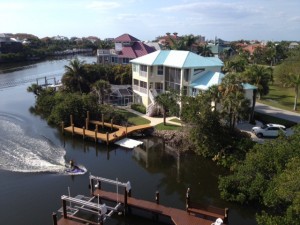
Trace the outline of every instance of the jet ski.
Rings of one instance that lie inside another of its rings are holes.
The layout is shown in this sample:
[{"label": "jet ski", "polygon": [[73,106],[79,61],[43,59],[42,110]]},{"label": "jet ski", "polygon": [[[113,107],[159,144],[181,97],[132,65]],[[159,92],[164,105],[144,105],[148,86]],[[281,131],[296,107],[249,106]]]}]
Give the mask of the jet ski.
[{"label": "jet ski", "polygon": [[79,165],[75,165],[73,161],[70,161],[70,164],[65,166],[68,168],[65,169],[65,173],[69,174],[70,175],[82,175],[86,173],[87,171],[87,169],[83,166]]}]

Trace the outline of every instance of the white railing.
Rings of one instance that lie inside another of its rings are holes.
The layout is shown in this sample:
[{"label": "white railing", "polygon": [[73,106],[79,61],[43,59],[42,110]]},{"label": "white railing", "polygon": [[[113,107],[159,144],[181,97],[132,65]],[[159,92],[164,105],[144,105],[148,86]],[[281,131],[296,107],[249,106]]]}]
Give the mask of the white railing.
[{"label": "white railing", "polygon": [[147,77],[147,72],[143,71],[141,71],[140,70],[139,75],[143,77]]},{"label": "white railing", "polygon": [[148,94],[147,93],[147,88],[139,87],[139,91],[142,93]]}]

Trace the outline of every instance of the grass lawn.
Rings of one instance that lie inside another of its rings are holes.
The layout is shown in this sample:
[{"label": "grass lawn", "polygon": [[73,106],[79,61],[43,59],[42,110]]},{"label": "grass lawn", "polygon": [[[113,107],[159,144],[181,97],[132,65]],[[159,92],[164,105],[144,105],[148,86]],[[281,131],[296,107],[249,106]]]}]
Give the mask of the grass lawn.
[{"label": "grass lawn", "polygon": [[160,130],[177,130],[181,129],[181,126],[179,126],[171,124],[166,123],[166,127],[163,123],[161,123],[157,125],[156,124],[155,129]]},{"label": "grass lawn", "polygon": [[126,110],[121,109],[119,110],[118,111],[125,116],[128,120],[128,122],[133,124],[136,125],[150,124],[152,122],[144,118],[133,113],[129,112]]},{"label": "grass lawn", "polygon": [[294,89],[292,88],[284,88],[278,85],[274,84],[275,85],[270,85],[270,90],[268,95],[262,97],[260,101],[259,99],[258,102],[275,107],[290,111],[293,111],[294,101]]}]

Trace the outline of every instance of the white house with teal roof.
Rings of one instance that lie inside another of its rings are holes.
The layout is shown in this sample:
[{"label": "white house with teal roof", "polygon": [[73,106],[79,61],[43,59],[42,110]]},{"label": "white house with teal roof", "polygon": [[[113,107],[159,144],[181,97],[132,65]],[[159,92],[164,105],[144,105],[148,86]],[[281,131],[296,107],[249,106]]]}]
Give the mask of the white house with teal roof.
[{"label": "white house with teal roof", "polygon": [[147,113],[150,114],[154,106],[154,99],[156,95],[171,89],[182,91],[189,96],[193,96],[198,95],[199,91],[206,90],[211,86],[220,84],[224,74],[221,73],[221,69],[224,63],[219,59],[214,57],[203,57],[189,51],[169,50],[160,50],[132,60],[131,59],[132,67],[132,79],[134,98],[134,102],[142,104],[147,107]]}]

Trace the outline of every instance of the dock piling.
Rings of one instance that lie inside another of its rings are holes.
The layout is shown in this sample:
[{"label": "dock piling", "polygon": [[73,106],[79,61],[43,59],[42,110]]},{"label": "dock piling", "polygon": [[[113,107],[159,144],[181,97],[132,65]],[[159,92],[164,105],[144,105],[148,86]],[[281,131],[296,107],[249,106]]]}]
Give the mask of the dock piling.
[{"label": "dock piling", "polygon": [[224,222],[226,224],[228,224],[228,220],[229,210],[228,208],[225,208]]},{"label": "dock piling", "polygon": [[53,221],[53,225],[57,225],[57,217],[56,213],[53,212],[52,217]]},{"label": "dock piling", "polygon": [[71,127],[72,125],[72,136],[74,136],[74,124],[72,123]]},{"label": "dock piling", "polygon": [[104,129],[104,114],[102,112],[101,122],[102,120],[102,129]]},{"label": "dock piling", "polygon": [[156,204],[159,204],[159,191],[156,191],[156,197],[155,195]]},{"label": "dock piling", "polygon": [[66,200],[62,200],[63,210],[63,216],[66,220],[67,218],[67,209]]},{"label": "dock piling", "polygon": [[73,122],[73,115],[70,115],[70,123],[72,126]]},{"label": "dock piling", "polygon": [[83,139],[85,139],[85,127],[83,126],[82,130],[83,128]]},{"label": "dock piling", "polygon": [[64,122],[63,121],[61,122],[62,134],[64,134]]},{"label": "dock piling", "polygon": [[113,119],[111,119],[111,132],[113,129]]},{"label": "dock piling", "polygon": [[188,212],[188,208],[190,207],[190,188],[188,188],[186,194],[186,209]]},{"label": "dock piling", "polygon": [[95,132],[95,136],[94,139],[95,137],[95,142],[97,142],[97,135],[98,129],[96,127]]},{"label": "dock piling", "polygon": [[107,145],[109,145],[109,134],[110,133],[106,132],[106,137]]}]

